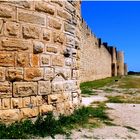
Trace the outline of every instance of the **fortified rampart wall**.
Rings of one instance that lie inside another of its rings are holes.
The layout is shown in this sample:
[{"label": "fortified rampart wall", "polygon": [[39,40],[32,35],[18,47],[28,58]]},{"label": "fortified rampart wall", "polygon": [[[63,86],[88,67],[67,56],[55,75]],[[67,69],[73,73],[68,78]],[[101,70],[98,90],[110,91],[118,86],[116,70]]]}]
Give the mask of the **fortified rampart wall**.
[{"label": "fortified rampart wall", "polygon": [[79,31],[81,17],[80,10],[80,2],[78,1],[43,1],[11,1],[5,0],[0,2],[0,121],[11,122],[22,119],[35,117],[39,114],[45,114],[52,110],[55,116],[61,114],[68,114],[72,113],[74,109],[78,107],[80,103],[79,77],[79,67],[80,55],[78,55],[80,50],[80,29]]}]

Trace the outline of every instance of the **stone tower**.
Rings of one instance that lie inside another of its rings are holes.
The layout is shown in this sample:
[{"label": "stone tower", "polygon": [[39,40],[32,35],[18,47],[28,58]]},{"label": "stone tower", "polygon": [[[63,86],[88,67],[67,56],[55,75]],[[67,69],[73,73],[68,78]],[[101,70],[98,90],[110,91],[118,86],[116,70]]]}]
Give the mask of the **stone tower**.
[{"label": "stone tower", "polygon": [[126,63],[124,63],[124,75],[128,75],[128,67]]},{"label": "stone tower", "polygon": [[45,114],[51,111],[57,116],[60,114],[71,114],[80,104],[81,97],[80,96],[79,80],[80,40],[80,23],[81,19],[80,6],[80,1],[48,1],[41,0],[39,1],[35,0],[31,1],[14,1],[11,0],[7,1],[0,1],[0,121],[11,122],[22,119],[35,117],[39,114]]},{"label": "stone tower", "polygon": [[123,76],[124,74],[124,53],[122,51],[118,51],[117,54],[117,75],[119,76]]}]

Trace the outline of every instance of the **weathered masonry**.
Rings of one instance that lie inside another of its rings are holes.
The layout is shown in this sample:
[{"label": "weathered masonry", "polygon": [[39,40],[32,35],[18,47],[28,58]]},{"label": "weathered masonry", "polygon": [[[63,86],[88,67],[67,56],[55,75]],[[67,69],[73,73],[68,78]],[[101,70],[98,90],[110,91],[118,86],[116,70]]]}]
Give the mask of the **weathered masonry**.
[{"label": "weathered masonry", "polygon": [[81,18],[80,11],[80,2],[72,1],[27,1],[12,1],[4,0],[0,2],[0,121],[11,122],[22,119],[35,117],[39,114],[45,114],[49,111],[53,111],[54,115],[57,116],[60,114],[69,114],[73,112],[73,110],[79,106],[81,100],[79,86],[79,71],[80,57],[79,53],[80,49],[80,22]]},{"label": "weathered masonry", "polygon": [[46,114],[51,110],[56,117],[62,114],[70,115],[76,108],[80,107],[81,99],[80,90],[79,86],[81,81],[88,81],[113,76],[127,74],[127,66],[124,62],[123,53],[118,53],[114,47],[108,47],[106,43],[101,43],[101,39],[96,38],[87,27],[86,23],[82,20],[81,15],[80,7],[81,2],[68,0],[67,1],[49,0],[32,1],[28,0],[22,1],[0,0],[0,121],[5,122],[12,122],[23,119],[36,117],[39,114]]}]

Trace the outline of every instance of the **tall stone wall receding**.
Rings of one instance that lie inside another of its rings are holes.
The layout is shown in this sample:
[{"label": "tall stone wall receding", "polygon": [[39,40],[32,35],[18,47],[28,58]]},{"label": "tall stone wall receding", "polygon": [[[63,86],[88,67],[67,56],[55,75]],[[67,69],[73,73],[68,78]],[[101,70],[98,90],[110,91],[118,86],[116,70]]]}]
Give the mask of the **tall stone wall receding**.
[{"label": "tall stone wall receding", "polygon": [[43,1],[10,1],[0,1],[0,121],[11,122],[22,119],[35,117],[39,114],[45,114],[53,110],[54,115],[65,114],[69,114],[73,112],[73,110],[79,106],[81,100],[79,86],[80,80],[79,82],[80,46],[80,22],[81,18],[80,11],[80,1]]},{"label": "tall stone wall receding", "polygon": [[100,39],[97,39],[91,32],[88,28],[85,22],[83,20],[81,27],[82,25],[82,40],[81,59],[81,71],[80,76],[81,82],[91,81],[93,80],[100,79],[108,77],[111,77],[112,73],[111,68],[112,58],[111,60],[111,55],[108,49],[102,44],[101,43]]}]

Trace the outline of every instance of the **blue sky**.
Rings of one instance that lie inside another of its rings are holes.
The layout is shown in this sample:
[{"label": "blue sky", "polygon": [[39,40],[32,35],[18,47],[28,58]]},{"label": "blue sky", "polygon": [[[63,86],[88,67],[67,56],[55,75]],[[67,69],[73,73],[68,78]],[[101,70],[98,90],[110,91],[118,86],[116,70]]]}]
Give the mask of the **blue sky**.
[{"label": "blue sky", "polygon": [[82,16],[85,20],[90,28],[96,36],[102,38],[103,43],[104,42],[108,42],[108,45],[112,45],[117,47],[118,50],[124,51],[125,55],[125,62],[129,64],[128,65],[129,70],[138,71],[140,71],[140,1],[112,1],[83,1],[82,4]]}]

